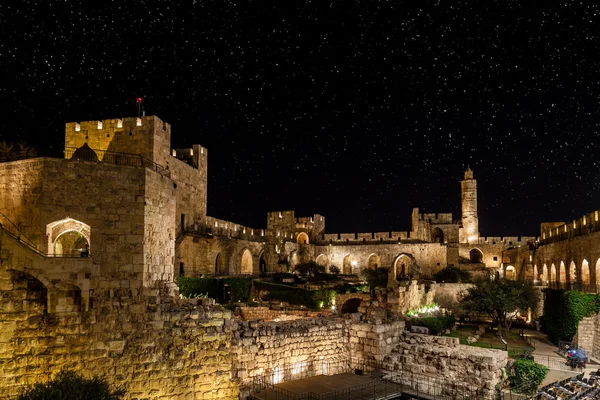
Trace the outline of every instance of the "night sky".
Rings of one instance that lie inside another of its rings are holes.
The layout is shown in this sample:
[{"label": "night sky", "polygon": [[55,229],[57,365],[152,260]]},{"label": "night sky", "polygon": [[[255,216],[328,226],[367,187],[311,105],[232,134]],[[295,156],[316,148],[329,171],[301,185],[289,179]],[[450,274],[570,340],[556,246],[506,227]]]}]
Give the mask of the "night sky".
[{"label": "night sky", "polygon": [[485,235],[538,235],[540,222],[570,220],[600,207],[599,161],[600,66],[599,61],[600,7],[595,2],[501,1],[254,1],[48,1],[0,3],[0,140],[23,141],[38,148],[39,155],[62,156],[65,122],[136,116],[135,96],[143,96],[145,112],[171,123],[173,148],[199,143],[209,149],[208,215],[259,228],[265,227],[268,210],[296,209],[296,216],[325,215],[328,233],[410,230],[410,213],[414,206],[426,212],[452,212],[460,220],[460,180],[467,165],[474,169],[479,189],[480,234]]}]

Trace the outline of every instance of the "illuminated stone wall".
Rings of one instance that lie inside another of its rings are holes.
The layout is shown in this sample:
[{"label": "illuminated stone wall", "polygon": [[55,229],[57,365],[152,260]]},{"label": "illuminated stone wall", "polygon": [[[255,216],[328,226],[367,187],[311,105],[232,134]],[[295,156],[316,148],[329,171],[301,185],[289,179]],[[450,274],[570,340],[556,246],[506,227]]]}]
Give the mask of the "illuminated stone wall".
[{"label": "illuminated stone wall", "polygon": [[15,396],[23,385],[43,381],[63,368],[76,371],[87,377],[96,376],[104,377],[114,386],[126,385],[128,399],[174,399],[178,398],[215,399],[232,399],[238,396],[237,384],[232,380],[232,362],[230,350],[232,321],[230,312],[218,307],[194,307],[182,301],[168,300],[156,290],[145,289],[141,297],[136,290],[114,289],[95,292],[92,300],[93,309],[86,313],[63,313],[52,315],[44,314],[45,300],[42,286],[26,275],[19,277],[0,271],[0,286],[3,296],[0,318],[4,321],[0,326],[0,397]]}]

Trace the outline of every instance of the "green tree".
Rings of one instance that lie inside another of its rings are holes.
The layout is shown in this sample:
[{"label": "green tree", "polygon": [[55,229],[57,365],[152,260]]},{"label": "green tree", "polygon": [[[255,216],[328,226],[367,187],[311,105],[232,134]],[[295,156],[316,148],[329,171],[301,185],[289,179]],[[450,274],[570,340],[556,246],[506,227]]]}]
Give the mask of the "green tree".
[{"label": "green tree", "polygon": [[471,274],[467,271],[465,271],[457,267],[451,265],[444,268],[434,274],[434,279],[436,282],[457,283],[466,282],[470,282],[471,278]]},{"label": "green tree", "polygon": [[0,162],[13,161],[23,159],[32,158],[36,156],[36,150],[23,142],[13,143],[8,143],[3,140],[0,144]]},{"label": "green tree", "polygon": [[499,332],[503,331],[506,336],[509,332],[513,317],[517,311],[525,312],[529,309],[536,309],[540,299],[540,294],[535,287],[519,282],[502,279],[493,281],[483,280],[477,281],[475,284],[460,295],[462,306],[467,310],[479,312],[489,315],[495,325],[499,328]]},{"label": "green tree", "polygon": [[122,399],[126,392],[123,388],[112,391],[104,378],[95,377],[90,379],[84,378],[72,371],[61,371],[51,380],[45,383],[37,383],[25,389],[15,400],[45,400],[49,399],[58,400],[117,400]]},{"label": "green tree", "polygon": [[388,268],[379,267],[381,268],[370,269],[372,268],[362,268],[360,274],[361,278],[365,280],[368,284],[371,290],[380,287],[387,287],[388,277]]},{"label": "green tree", "polygon": [[309,280],[313,280],[316,276],[325,272],[325,267],[313,261],[301,263],[296,265],[295,270],[300,275],[307,278]]}]

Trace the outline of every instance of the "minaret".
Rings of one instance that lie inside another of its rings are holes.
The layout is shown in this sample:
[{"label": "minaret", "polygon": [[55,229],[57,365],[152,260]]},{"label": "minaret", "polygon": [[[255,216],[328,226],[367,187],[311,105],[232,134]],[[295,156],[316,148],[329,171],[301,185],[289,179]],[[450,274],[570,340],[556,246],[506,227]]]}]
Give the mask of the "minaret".
[{"label": "minaret", "polygon": [[461,201],[462,207],[462,227],[460,230],[459,239],[461,243],[473,243],[477,242],[479,237],[478,224],[477,201],[477,184],[472,171],[469,167],[464,174],[464,178],[461,182],[462,197]]}]

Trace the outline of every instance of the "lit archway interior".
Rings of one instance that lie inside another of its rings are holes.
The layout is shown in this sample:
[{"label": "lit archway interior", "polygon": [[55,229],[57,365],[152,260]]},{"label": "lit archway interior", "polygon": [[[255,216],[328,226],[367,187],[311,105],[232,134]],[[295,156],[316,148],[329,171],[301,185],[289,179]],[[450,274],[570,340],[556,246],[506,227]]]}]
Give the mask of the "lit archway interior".
[{"label": "lit archway interior", "polygon": [[582,263],[581,272],[581,276],[582,284],[589,285],[591,281],[590,278],[590,273],[589,264],[588,262],[585,258]]},{"label": "lit archway interior", "polygon": [[357,264],[354,258],[351,254],[349,254],[344,257],[343,262],[342,268],[343,274],[350,275],[356,272],[354,270]]},{"label": "lit archway interior", "polygon": [[375,269],[379,267],[380,267],[381,263],[380,257],[376,254],[371,254],[368,259],[367,264],[367,265],[369,269]]},{"label": "lit archway interior", "polygon": [[550,273],[550,281],[552,282],[556,282],[557,280],[557,273],[555,264],[551,264]]},{"label": "lit archway interior", "polygon": [[510,265],[506,267],[505,276],[507,280],[514,280],[516,279],[516,275],[514,266],[510,266]]},{"label": "lit archway interior", "polygon": [[599,258],[596,263],[595,268],[595,282],[597,287],[600,286],[600,258]]},{"label": "lit archway interior", "polygon": [[297,239],[297,243],[300,244],[309,244],[309,239],[308,235],[304,232],[302,232],[298,234]]},{"label": "lit archway interior", "polygon": [[396,259],[394,263],[394,278],[397,280],[407,279],[411,277],[414,273],[412,266],[414,262],[409,256],[403,254]]},{"label": "lit archway interior", "polygon": [[483,253],[478,249],[471,249],[469,253],[469,258],[471,263],[482,263],[483,261]]},{"label": "lit archway interior", "polygon": [[569,265],[569,272],[568,276],[569,280],[567,280],[571,283],[573,283],[577,281],[576,272],[576,266],[574,261],[571,261]]},{"label": "lit archway interior", "polygon": [[89,256],[91,249],[91,230],[90,226],[80,221],[71,218],[68,218],[49,223],[46,228],[48,240],[48,254],[58,256],[85,257]]},{"label": "lit archway interior", "polygon": [[535,263],[533,266],[533,278],[532,276],[533,281],[538,281],[539,279],[539,272],[538,267]]},{"label": "lit archway interior", "polygon": [[249,275],[253,273],[253,266],[252,255],[248,249],[245,249],[242,254],[241,261],[241,273],[243,274],[247,274]]},{"label": "lit archway interior", "polygon": [[564,262],[562,261],[561,261],[559,266],[559,270],[558,272],[559,274],[558,281],[562,283],[566,282],[566,267]]},{"label": "lit archway interior", "polygon": [[548,269],[547,264],[543,264],[541,276],[540,274],[540,280],[544,283],[546,283],[549,279],[548,273]]}]

